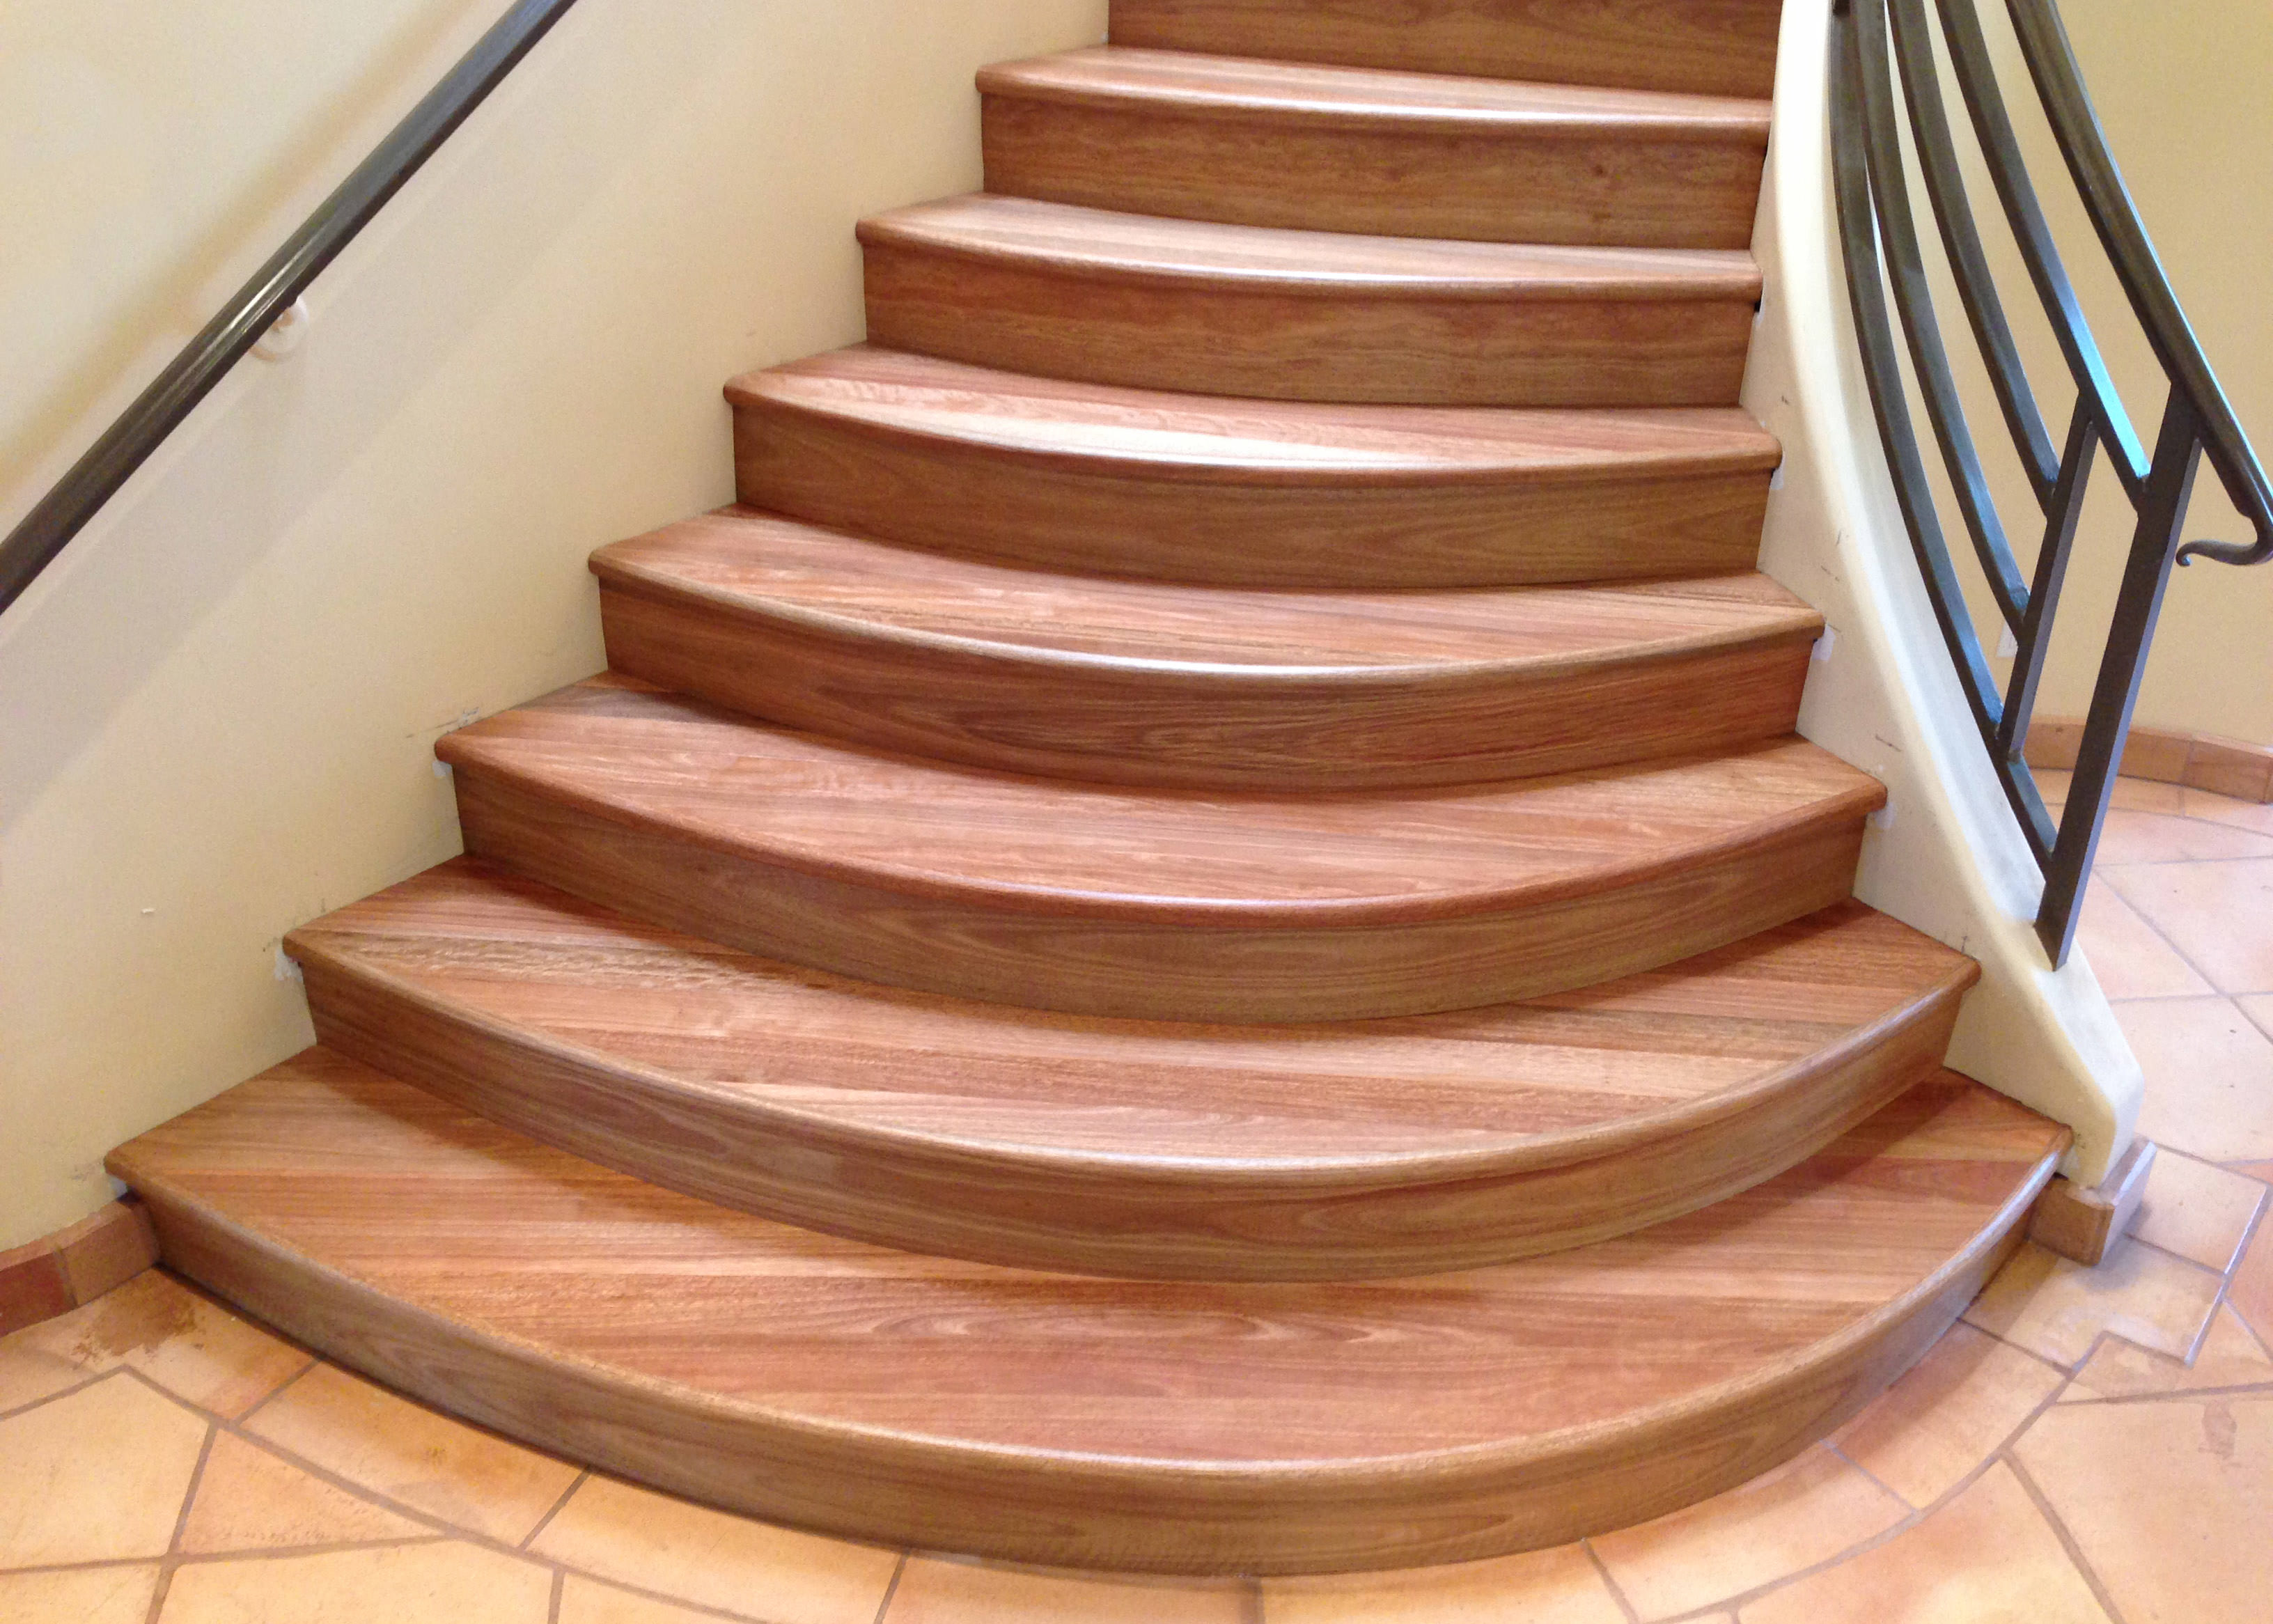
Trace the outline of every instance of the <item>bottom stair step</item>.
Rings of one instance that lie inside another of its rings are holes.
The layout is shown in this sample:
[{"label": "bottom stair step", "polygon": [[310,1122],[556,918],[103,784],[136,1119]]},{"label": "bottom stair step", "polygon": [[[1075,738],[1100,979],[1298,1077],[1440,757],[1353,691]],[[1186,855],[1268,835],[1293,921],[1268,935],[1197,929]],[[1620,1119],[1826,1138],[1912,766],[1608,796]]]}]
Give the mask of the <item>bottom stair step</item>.
[{"label": "bottom stair step", "polygon": [[1697,1214],[1579,1250],[1459,1274],[1347,1283],[1194,1284],[1058,1276],[887,1251],[727,1211],[598,1169],[319,1048],[119,1149],[109,1163],[150,1204],[167,1263],[343,1363],[461,1415],[611,1471],[755,1515],[866,1539],[1055,1565],[1155,1571],[1291,1573],[1440,1563],[1545,1545],[1654,1516],[1748,1478],[1834,1429],[1932,1343],[1999,1264],[2067,1144],[2067,1132],[1954,1074],[1942,1073],[1792,1171]]}]

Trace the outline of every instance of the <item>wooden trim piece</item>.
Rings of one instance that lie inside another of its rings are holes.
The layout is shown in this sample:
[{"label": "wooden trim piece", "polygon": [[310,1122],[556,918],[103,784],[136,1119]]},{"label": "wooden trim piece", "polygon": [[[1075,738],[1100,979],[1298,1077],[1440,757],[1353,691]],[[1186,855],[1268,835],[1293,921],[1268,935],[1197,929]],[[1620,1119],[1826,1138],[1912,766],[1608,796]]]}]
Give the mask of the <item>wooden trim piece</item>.
[{"label": "wooden trim piece", "polygon": [[141,1203],[130,1198],[109,1203],[91,1216],[53,1234],[0,1254],[0,1336],[49,1320],[99,1298],[156,1263],[157,1238]]},{"label": "wooden trim piece", "polygon": [[[2273,803],[2273,747],[2209,735],[2136,726],[2127,734],[2119,769],[2122,776],[2147,781],[2177,785],[2257,804]],[[2076,764],[2085,724],[2077,720],[2042,718],[2032,724],[2024,755],[2030,767],[2067,771]]]},{"label": "wooden trim piece", "polygon": [[1393,70],[1768,99],[1772,97],[1782,0],[1354,0],[1323,6],[1315,0],[1112,0],[1110,36],[1116,45]]},{"label": "wooden trim piece", "polygon": [[702,1207],[546,1150],[346,1061],[317,1051],[115,1153],[111,1165],[151,1202],[169,1263],[339,1361],[536,1446],[729,1509],[850,1537],[1076,1568],[1291,1574],[1454,1561],[1554,1545],[1662,1515],[1752,1477],[1837,1428],[1928,1348],[2010,1252],[2067,1134],[1947,1073],[1798,1169],[1707,1214],[1560,1257],[1422,1282],[1244,1287],[1087,1281],[882,1253]]},{"label": "wooden trim piece", "polygon": [[2058,1254],[2092,1267],[2108,1261],[2119,1248],[2140,1209],[2158,1147],[2145,1139],[2135,1139],[2127,1153],[2097,1187],[2081,1187],[2064,1176],[2053,1179],[2033,1211],[2029,1237]]},{"label": "wooden trim piece", "polygon": [[[857,1239],[999,1263],[1136,1277],[1287,1280],[1417,1274],[1482,1265],[1602,1239],[1696,1209],[1800,1162],[1937,1069],[1974,965],[1855,904],[1707,958],[1570,999],[1369,1029],[1355,1023],[1272,1031],[1092,1022],[893,994],[672,938],[463,860],[292,934],[325,1044],[551,1145],[685,1193]],[[1474,1055],[1491,1057],[1468,1103],[1429,1074],[1465,1075]],[[662,1044],[638,1022],[660,1000],[686,1030]],[[1713,1079],[1681,1098],[1664,1081],[1684,1057]],[[1606,1054],[1624,1064],[1597,1081],[1582,1060]],[[1168,1137],[1175,1117],[1221,1125]]]}]

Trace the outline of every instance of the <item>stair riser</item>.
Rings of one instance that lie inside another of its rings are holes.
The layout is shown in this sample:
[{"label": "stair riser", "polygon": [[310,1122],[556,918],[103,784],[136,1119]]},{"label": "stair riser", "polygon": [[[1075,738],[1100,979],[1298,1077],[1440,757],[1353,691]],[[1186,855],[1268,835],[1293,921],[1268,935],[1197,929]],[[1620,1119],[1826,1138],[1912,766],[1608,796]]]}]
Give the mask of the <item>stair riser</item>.
[{"label": "stair riser", "polygon": [[1220,667],[1197,673],[1103,669],[1047,658],[881,640],[857,624],[742,613],[694,597],[674,599],[603,586],[602,606],[611,668],[771,721],[895,751],[1037,775],[1146,786],[1327,790],[1464,784],[1715,752],[1788,734],[1795,726],[1812,640],[1808,636],[1527,680],[1502,675],[1429,680],[1274,680]]},{"label": "stair riser", "polygon": [[1667,477],[1490,483],[1245,483],[1208,478],[1172,479],[1000,449],[872,432],[840,418],[753,402],[735,408],[738,489],[744,503],[881,539],[1066,570],[1227,585],[1376,588],[1493,586],[1728,574],[1756,566],[1771,474],[1764,470]]},{"label": "stair riser", "polygon": [[1227,1022],[1348,1019],[1471,1008],[1580,987],[1672,963],[1828,906],[1848,897],[1860,850],[1863,818],[1814,825],[1681,870],[1515,912],[1381,925],[1316,928],[1201,925],[1166,909],[1157,922],[1064,911],[1019,911],[964,898],[882,891],[848,879],[781,868],[680,839],[652,825],[634,826],[461,760],[455,776],[467,849],[588,900],[710,940],[872,981],[1073,1013]]},{"label": "stair riser", "polygon": [[1718,249],[1743,249],[1751,243],[1767,142],[1761,138],[1679,139],[1643,133],[1543,135],[1498,131],[1414,133],[1322,117],[1242,117],[1165,102],[1104,107],[997,94],[982,97],[986,188],[994,193],[1126,212],[1277,228],[1512,243]]},{"label": "stair riser", "polygon": [[1183,279],[1110,279],[997,263],[936,251],[872,243],[866,251],[869,342],[893,348],[1044,376],[1137,387],[1324,402],[1541,407],[1734,405],[1737,402],[1752,328],[1752,303],[1736,299],[1437,297],[1373,289],[1287,295]]},{"label": "stair riser", "polygon": [[1953,985],[1812,1064],[1796,1067],[1742,1109],[1683,1131],[1573,1150],[1567,1164],[1525,1167],[1515,1154],[1449,1165],[1432,1177],[1352,1169],[1237,1181],[1095,1163],[1054,1165],[1045,1160],[892,1141],[684,1086],[523,1029],[472,1017],[313,939],[295,941],[322,1043],[547,1144],[691,1196],[812,1229],[919,1252],[1018,1267],[1139,1279],[1318,1282],[1419,1275],[1484,1266],[1611,1238],[1698,1209],[1776,1176],[1866,1119],[1939,1066],[1962,993]]},{"label": "stair riser", "polygon": [[2021,1198],[1946,1269],[1797,1368],[1712,1394],[1670,1422],[1645,1429],[1589,1429],[1549,1449],[1462,1452],[1420,1471],[1324,1473],[1184,1471],[1079,1458],[1007,1455],[791,1424],[667,1383],[625,1380],[589,1362],[551,1361],[512,1341],[486,1336],[271,1244],[121,1161],[154,1218],[165,1263],[328,1357],[397,1388],[540,1448],[709,1504],[851,1538],[1058,1566],[1171,1573],[1289,1574],[1448,1563],[1558,1545],[1647,1520],[1751,1479],[1835,1430],[1925,1352],[2018,1245],[2030,1202],[2056,1166],[2057,1154],[2041,1162]]},{"label": "stair riser", "polygon": [[1772,96],[1782,0],[1113,0],[1110,31],[1116,45],[1384,69],[1758,98]]}]

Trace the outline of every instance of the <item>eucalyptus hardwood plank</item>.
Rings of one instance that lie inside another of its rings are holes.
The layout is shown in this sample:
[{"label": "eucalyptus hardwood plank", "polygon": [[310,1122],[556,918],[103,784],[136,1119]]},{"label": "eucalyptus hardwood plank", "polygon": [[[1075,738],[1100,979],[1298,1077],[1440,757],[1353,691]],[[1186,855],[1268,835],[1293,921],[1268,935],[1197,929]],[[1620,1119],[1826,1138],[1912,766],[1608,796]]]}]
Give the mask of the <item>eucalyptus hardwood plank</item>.
[{"label": "eucalyptus hardwood plank", "polygon": [[1359,788],[1474,782],[1711,752],[1790,733],[1820,616],[1759,575],[1598,587],[1392,593],[1238,590],[1046,574],[878,544],[739,508],[602,549],[595,557],[611,668],[756,717],[887,749],[1039,775],[1136,784],[1281,789]]},{"label": "eucalyptus hardwood plank", "polygon": [[1047,376],[1141,387],[1281,399],[1433,405],[1665,406],[1737,404],[1760,286],[1758,267],[1744,253],[1494,244],[1282,230],[1140,216],[981,194],[895,211],[862,222],[869,342],[888,347]]},{"label": "eucalyptus hardwood plank", "polygon": [[1730,409],[1577,410],[1456,409],[1245,401],[1045,379],[859,346],[734,380],[726,392],[735,409],[738,488],[745,503],[868,537],[1073,571],[1250,586],[1397,589],[1620,580],[1750,571],[1755,565],[1777,442],[1744,413]]},{"label": "eucalyptus hardwood plank", "polygon": [[1157,1279],[1339,1279],[1438,1272],[1581,1244],[1692,1211],[1800,1161],[1939,1067],[1972,962],[1852,902],[1683,964],[1585,991],[1458,1014],[1288,1027],[1116,1021],[971,1004],[833,977],[642,925],[469,858],[446,866],[293,932],[321,1041],[552,1145],[682,1192],[857,1239],[1014,1265]]},{"label": "eucalyptus hardwood plank", "polygon": [[1879,784],[1797,738],[1690,761],[1467,788],[1313,795],[1129,789],[1036,779],[892,756],[754,722],[615,676],[581,684],[444,737],[437,751],[454,769],[468,848],[590,900],[735,946],[892,984],[1075,1012],[1242,1021],[1369,1017],[1468,1007],[1568,989],[1664,965],[1828,906],[1849,895],[1865,816],[1885,800]]},{"label": "eucalyptus hardwood plank", "polygon": [[1773,93],[1782,0],[1112,0],[1111,35],[1119,45],[1346,65],[1767,99]]},{"label": "eucalyptus hardwood plank", "polygon": [[1742,250],[1751,243],[1771,110],[1766,101],[1345,68],[1101,46],[984,69],[979,77],[987,192],[1138,214],[1306,229],[1508,242]]},{"label": "eucalyptus hardwood plank", "polygon": [[1479,1271],[1388,1282],[1266,1285],[1116,1282],[1016,1271],[884,1251],[711,1207],[596,1168],[319,1049],[119,1149],[109,1164],[149,1204],[167,1262],[336,1359],[489,1426],[609,1470],[753,1515],[866,1538],[1059,1565],[1181,1571],[1293,1572],[1454,1560],[1559,1543],[1658,1515],[1747,1478],[1837,1427],[1932,1342],[2007,1252],[2068,1135],[1966,1080],[1943,1073],[1790,1171],[1701,1214],[1583,1249]]}]

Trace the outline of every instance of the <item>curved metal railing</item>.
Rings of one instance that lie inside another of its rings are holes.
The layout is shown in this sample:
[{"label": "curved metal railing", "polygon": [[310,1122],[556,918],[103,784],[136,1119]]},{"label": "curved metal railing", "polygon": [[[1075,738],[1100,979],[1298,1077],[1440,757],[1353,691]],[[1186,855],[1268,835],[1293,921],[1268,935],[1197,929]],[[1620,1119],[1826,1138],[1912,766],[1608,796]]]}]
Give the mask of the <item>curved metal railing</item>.
[{"label": "curved metal railing", "polygon": [[7,609],[223,378],[266,334],[322,272],[567,11],[576,0],[518,0],[241,289],[0,544],[0,613]]},{"label": "curved metal railing", "polygon": [[[2053,0],[2007,0],[2022,53],[2074,184],[2170,388],[2162,424],[2150,453],[2127,416],[2046,222],[1992,60],[1976,0],[1937,0],[1940,40],[1993,188],[2078,393],[2063,442],[2057,444],[2022,365],[1971,206],[1949,116],[1941,58],[1924,0],[1834,0],[1830,71],[1834,177],[1850,292],[1868,380],[1895,489],[1934,610],[1979,730],[2046,882],[2037,928],[2055,966],[2067,960],[2170,572],[2198,557],[2234,565],[2273,560],[2273,487],[2179,305],[2112,154]],[[2104,452],[2138,520],[2067,798],[2055,824],[2022,755],[2094,462]],[[1906,115],[1910,143],[1959,300],[2044,523],[2034,566],[2024,576],[1993,498],[1938,319],[1902,132]],[[1998,684],[1975,629],[1917,432],[1897,344],[1897,325],[1968,538],[2016,650],[2009,680]],[[2180,542],[2196,474],[2205,456],[2256,536],[2253,543]]]}]

